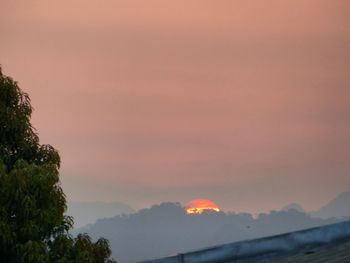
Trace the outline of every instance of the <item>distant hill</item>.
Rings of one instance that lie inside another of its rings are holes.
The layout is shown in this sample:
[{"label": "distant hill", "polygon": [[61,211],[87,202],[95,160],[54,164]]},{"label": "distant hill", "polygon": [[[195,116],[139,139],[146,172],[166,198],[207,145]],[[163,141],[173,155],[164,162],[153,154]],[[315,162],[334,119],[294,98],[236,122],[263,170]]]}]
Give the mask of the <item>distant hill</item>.
[{"label": "distant hill", "polygon": [[318,211],[310,212],[311,215],[315,217],[324,218],[328,218],[337,217],[335,218],[349,217],[350,215],[350,192],[344,192],[337,196],[336,198],[332,200],[327,204],[319,209]]},{"label": "distant hill", "polygon": [[287,211],[291,209],[297,210],[297,211],[305,213],[305,211],[300,204],[296,203],[292,203],[286,206],[281,209],[283,211]]},{"label": "distant hill", "polygon": [[184,211],[183,207],[178,203],[161,203],[163,204],[153,206],[149,209],[143,209],[133,214],[98,220],[96,223],[80,229],[76,229],[76,233],[81,232],[87,233],[96,239],[102,236],[110,240],[113,256],[120,263],[134,262],[154,258],[159,258],[183,252],[200,249],[205,247],[242,240],[272,235],[314,227],[339,221],[338,219],[326,219],[314,218],[307,214],[293,209],[286,211],[273,211],[269,213],[260,214],[256,219],[251,214],[222,213],[224,212],[212,213],[206,213],[199,215],[187,215]]},{"label": "distant hill", "polygon": [[107,218],[119,215],[132,213],[135,211],[131,207],[125,204],[118,202],[107,203],[103,202],[72,202],[68,204],[67,216],[73,216],[74,220],[74,228],[84,227],[85,225],[95,223],[97,219],[103,218]]}]

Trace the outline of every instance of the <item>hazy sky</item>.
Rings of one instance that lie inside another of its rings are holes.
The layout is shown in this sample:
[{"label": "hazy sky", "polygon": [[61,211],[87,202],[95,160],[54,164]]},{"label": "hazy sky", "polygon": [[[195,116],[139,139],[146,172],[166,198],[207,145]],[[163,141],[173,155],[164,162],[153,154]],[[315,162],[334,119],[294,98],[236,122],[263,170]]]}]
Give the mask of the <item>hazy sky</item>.
[{"label": "hazy sky", "polygon": [[21,88],[30,94],[34,108],[33,121],[43,143],[49,143],[59,149],[62,159],[61,177],[68,200],[79,201],[120,201],[139,208],[163,201],[176,201],[185,202],[197,198],[211,199],[224,209],[255,212],[278,208],[290,202],[299,202],[309,209],[314,209],[340,192],[350,190],[350,2],[346,0],[289,0],[283,1],[211,0],[186,1],[148,0],[103,1],[69,0],[1,0],[0,28],[0,60],[4,73],[17,79]]}]

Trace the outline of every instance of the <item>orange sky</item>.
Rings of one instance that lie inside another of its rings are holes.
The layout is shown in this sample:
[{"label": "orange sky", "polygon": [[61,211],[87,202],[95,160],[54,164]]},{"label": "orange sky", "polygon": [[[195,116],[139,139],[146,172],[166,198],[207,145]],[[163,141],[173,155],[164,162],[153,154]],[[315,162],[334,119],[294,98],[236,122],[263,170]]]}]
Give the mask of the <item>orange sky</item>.
[{"label": "orange sky", "polygon": [[264,211],[278,208],[290,202],[299,202],[312,210],[340,192],[350,190],[349,118],[350,110],[350,4],[347,0],[233,1],[226,0],[170,1],[159,0],[141,1],[126,0],[86,1],[2,0],[0,22],[0,60],[4,73],[14,77],[23,89],[30,94],[35,109],[33,121],[43,143],[50,143],[60,150],[63,163],[61,173],[64,189],[69,200],[120,201],[137,208],[164,201],[180,201],[184,203],[194,198],[209,198],[225,209],[239,211]]}]

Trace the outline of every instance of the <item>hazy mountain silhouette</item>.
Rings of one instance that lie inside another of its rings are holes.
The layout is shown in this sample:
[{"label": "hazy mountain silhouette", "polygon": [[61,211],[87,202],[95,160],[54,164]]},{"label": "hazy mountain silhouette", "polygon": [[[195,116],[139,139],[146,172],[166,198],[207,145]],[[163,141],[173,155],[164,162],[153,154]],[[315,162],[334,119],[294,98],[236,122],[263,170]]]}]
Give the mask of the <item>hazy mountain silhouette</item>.
[{"label": "hazy mountain silhouette", "polygon": [[287,211],[273,211],[269,213],[261,214],[255,219],[251,214],[222,213],[206,213],[199,215],[186,215],[180,203],[161,203],[163,204],[153,206],[149,209],[143,209],[133,214],[118,216],[111,218],[98,220],[95,224],[76,230],[80,232],[85,232],[96,238],[103,236],[110,240],[113,253],[113,257],[120,262],[131,262],[148,259],[161,257],[220,244],[236,241],[272,235],[338,222],[337,218],[327,219],[313,218],[309,214],[301,212],[295,209],[290,209]]},{"label": "hazy mountain silhouette", "polygon": [[321,218],[325,218],[338,217],[336,218],[349,217],[350,215],[350,192],[344,192],[339,195],[334,199],[329,202],[329,203],[322,207],[317,211],[311,212],[310,213],[312,216]]},{"label": "hazy mountain silhouette", "polygon": [[290,210],[291,209],[298,210],[296,211],[302,212],[306,212],[302,207],[300,204],[296,203],[292,203],[282,208],[281,210],[286,211]]},{"label": "hazy mountain silhouette", "polygon": [[85,225],[95,223],[97,219],[111,217],[124,214],[129,214],[135,211],[129,206],[125,204],[118,202],[107,203],[101,202],[72,202],[68,203],[68,207],[67,214],[74,217],[74,228],[84,227]]}]

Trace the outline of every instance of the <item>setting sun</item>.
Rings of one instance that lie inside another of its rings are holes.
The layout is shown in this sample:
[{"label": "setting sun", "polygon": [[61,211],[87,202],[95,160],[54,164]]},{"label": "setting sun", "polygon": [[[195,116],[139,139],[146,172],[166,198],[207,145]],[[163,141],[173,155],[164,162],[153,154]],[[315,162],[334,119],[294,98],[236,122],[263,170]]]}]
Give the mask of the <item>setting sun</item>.
[{"label": "setting sun", "polygon": [[219,212],[220,210],[218,206],[213,202],[209,200],[205,199],[196,199],[191,201],[186,205],[185,210],[187,214],[201,214],[205,211],[215,212]]}]

